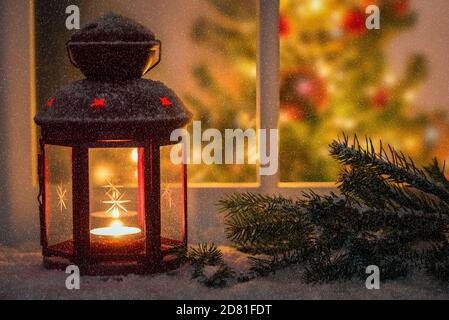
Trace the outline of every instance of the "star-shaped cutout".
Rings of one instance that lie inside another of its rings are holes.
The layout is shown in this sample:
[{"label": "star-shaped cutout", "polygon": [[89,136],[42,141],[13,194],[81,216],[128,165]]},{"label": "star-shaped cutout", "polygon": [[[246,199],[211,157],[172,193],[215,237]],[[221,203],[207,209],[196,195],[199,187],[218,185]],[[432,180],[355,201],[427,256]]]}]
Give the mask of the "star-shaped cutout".
[{"label": "star-shaped cutout", "polygon": [[54,97],[50,99],[47,103],[47,107],[51,107],[55,101],[57,99]]},{"label": "star-shaped cutout", "polygon": [[90,104],[90,108],[92,108],[96,110],[97,111],[101,110],[102,108],[106,107],[105,102],[105,98],[99,98],[101,99],[94,98],[94,99],[93,103]]},{"label": "star-shaped cutout", "polygon": [[168,107],[172,105],[172,104],[168,99],[167,97],[163,97],[161,98],[160,98],[162,106],[166,106]]},{"label": "star-shaped cutout", "polygon": [[106,204],[110,204],[110,206],[108,210],[106,210],[106,213],[112,213],[113,218],[118,218],[119,216],[119,209],[121,209],[125,212],[127,212],[127,210],[123,205],[124,203],[128,203],[132,201],[130,200],[123,200],[123,196],[125,195],[125,192],[120,192],[119,189],[123,186],[114,185],[112,182],[108,181],[108,185],[102,187],[109,189],[108,190],[105,194],[109,197],[109,200],[103,201],[101,202]]},{"label": "star-shaped cutout", "polygon": [[57,185],[57,190],[58,204],[57,204],[60,209],[61,212],[63,212],[63,209],[67,209],[66,202],[68,200],[66,197],[67,190],[64,187],[62,183],[61,183]]},{"label": "star-shaped cutout", "polygon": [[173,205],[174,201],[173,200],[173,193],[168,186],[168,184],[167,179],[165,183],[165,184],[162,185],[161,192],[161,199],[162,199],[166,198],[169,209],[171,209]]}]

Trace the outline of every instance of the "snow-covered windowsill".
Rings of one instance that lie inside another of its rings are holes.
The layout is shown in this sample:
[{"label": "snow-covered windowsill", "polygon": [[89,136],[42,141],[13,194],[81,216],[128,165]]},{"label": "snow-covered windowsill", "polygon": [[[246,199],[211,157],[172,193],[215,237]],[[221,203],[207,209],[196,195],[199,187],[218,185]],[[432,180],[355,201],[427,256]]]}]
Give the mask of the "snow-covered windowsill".
[{"label": "snow-covered windowsill", "polygon": [[[449,286],[436,282],[421,273],[415,273],[403,279],[383,282],[379,290],[369,290],[365,288],[365,282],[357,279],[340,283],[311,285],[301,281],[301,275],[303,271],[301,267],[291,267],[265,278],[261,278],[245,283],[230,283],[227,287],[219,289],[206,287],[191,278],[192,270],[189,265],[185,265],[177,270],[164,274],[141,276],[136,275],[105,277],[82,277],[80,290],[69,291],[65,286],[66,274],[62,271],[50,271],[43,268],[41,253],[37,251],[21,250],[0,246],[0,299],[217,299],[221,300],[232,299],[449,299]],[[246,269],[246,257],[241,253],[229,247],[220,247],[224,254],[225,261],[238,272]]]}]

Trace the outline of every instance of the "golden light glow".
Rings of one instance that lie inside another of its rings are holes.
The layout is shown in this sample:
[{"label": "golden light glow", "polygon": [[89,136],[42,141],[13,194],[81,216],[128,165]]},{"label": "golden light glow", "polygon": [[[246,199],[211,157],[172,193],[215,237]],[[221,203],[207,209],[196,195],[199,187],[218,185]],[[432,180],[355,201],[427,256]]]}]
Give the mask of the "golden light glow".
[{"label": "golden light glow", "polygon": [[404,98],[406,101],[407,102],[413,102],[416,97],[416,92],[411,90],[405,93]]},{"label": "golden light glow", "polygon": [[323,5],[322,0],[312,0],[310,3],[310,8],[312,12],[317,12],[322,10],[323,9]]},{"label": "golden light glow", "polygon": [[133,161],[136,162],[138,161],[138,149],[136,148],[135,147],[132,151],[132,152],[131,156]]},{"label": "golden light glow", "polygon": [[318,61],[317,64],[318,72],[321,77],[327,77],[331,72],[330,66],[325,62],[321,60],[322,61]]},{"label": "golden light glow", "polygon": [[384,80],[387,85],[391,86],[395,84],[397,80],[396,76],[392,73],[387,73],[385,76]]},{"label": "golden light glow", "polygon": [[95,180],[98,181],[102,181],[107,180],[111,177],[112,173],[111,169],[108,167],[103,166],[99,166],[95,171]]},{"label": "golden light glow", "polygon": [[114,207],[112,213],[112,217],[116,219],[119,218],[120,214],[119,213],[118,207]]},{"label": "golden light glow", "polygon": [[412,136],[410,137],[406,137],[403,142],[404,148],[410,152],[417,149],[418,145],[418,142],[416,138]]},{"label": "golden light glow", "polygon": [[255,79],[257,75],[256,65],[257,64],[251,61],[243,61],[239,63],[238,66],[240,69],[241,70],[250,77]]},{"label": "golden light glow", "polygon": [[100,236],[117,237],[129,235],[139,234],[141,232],[141,228],[123,226],[122,222],[118,220],[114,220],[109,227],[97,228],[91,230],[90,233],[94,235]]},{"label": "golden light glow", "polygon": [[343,17],[343,13],[345,13],[341,10],[334,10],[331,14],[331,16],[330,16],[333,23],[335,23],[335,25],[339,25]]}]

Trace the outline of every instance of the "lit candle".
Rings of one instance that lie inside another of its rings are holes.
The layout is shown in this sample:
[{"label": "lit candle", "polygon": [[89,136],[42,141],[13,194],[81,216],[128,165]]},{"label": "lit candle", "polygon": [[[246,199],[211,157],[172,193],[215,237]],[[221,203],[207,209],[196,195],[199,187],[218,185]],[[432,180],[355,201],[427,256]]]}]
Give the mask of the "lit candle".
[{"label": "lit candle", "polygon": [[100,236],[115,237],[138,234],[142,231],[141,230],[140,228],[124,226],[122,222],[118,220],[114,220],[109,227],[96,228],[91,230],[90,233],[94,235]]},{"label": "lit candle", "polygon": [[129,236],[138,234],[141,232],[141,228],[125,226],[119,218],[121,217],[120,208],[123,212],[124,216],[131,216],[137,214],[134,212],[129,212],[124,206],[124,204],[130,202],[130,200],[123,200],[124,192],[123,193],[118,190],[119,186],[115,186],[110,182],[104,187],[110,189],[105,193],[110,199],[106,201],[102,201],[103,203],[111,205],[109,209],[104,212],[95,212],[91,215],[95,217],[108,218],[108,217],[113,219],[110,225],[106,227],[95,228],[90,231],[91,234],[98,236],[115,238]]}]

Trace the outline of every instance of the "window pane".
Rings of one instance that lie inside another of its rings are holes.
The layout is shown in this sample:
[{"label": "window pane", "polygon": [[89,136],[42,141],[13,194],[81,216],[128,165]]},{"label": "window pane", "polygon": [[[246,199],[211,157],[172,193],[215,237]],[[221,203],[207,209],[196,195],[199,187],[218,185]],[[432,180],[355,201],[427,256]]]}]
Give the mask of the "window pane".
[{"label": "window pane", "polygon": [[[185,92],[184,96],[188,105],[194,112],[196,120],[201,120],[203,131],[209,128],[218,129],[224,135],[225,129],[240,128],[244,130],[250,128],[256,129],[256,50],[257,28],[256,1],[252,0],[242,1],[236,0],[226,1],[204,1],[205,9],[195,19],[190,29],[194,46],[190,47],[191,53],[195,57],[189,67],[191,73],[188,77],[193,79],[192,84]],[[200,165],[194,164],[189,166],[189,181],[196,182],[257,182],[257,176],[256,165],[247,164],[249,155],[246,148],[245,165],[225,164]]]},{"label": "window pane", "polygon": [[[177,93],[194,113],[194,120],[202,120],[202,131],[214,127],[224,133],[225,128],[256,128],[256,0],[241,1],[237,0],[218,1],[212,0],[172,0],[168,1],[152,0],[135,0],[131,1],[111,0],[88,0],[56,1],[36,0],[36,50],[38,106],[44,106],[56,89],[84,76],[68,62],[65,44],[73,32],[65,28],[66,6],[72,4],[79,5],[82,25],[109,10],[131,18],[151,29],[162,42],[162,63],[144,77],[163,81]],[[193,182],[257,182],[256,165],[192,164],[189,170],[189,179]]]},{"label": "window pane", "polygon": [[[381,139],[408,154],[419,164],[427,163],[435,155],[441,160],[448,160],[447,135],[448,131],[447,112],[447,76],[449,69],[447,62],[442,59],[448,47],[447,36],[440,26],[448,23],[443,13],[449,9],[449,1],[437,1],[430,6],[425,1],[405,1],[387,0],[383,1],[291,0],[281,0],[280,13],[281,78],[280,89],[281,100],[280,111],[280,164],[281,182],[306,181],[334,181],[338,175],[339,166],[328,154],[328,144],[343,132],[350,135],[357,133],[359,137],[369,136],[376,142]],[[365,21],[369,15],[364,12],[369,4],[377,4],[380,8],[380,29],[367,30]]]}]

